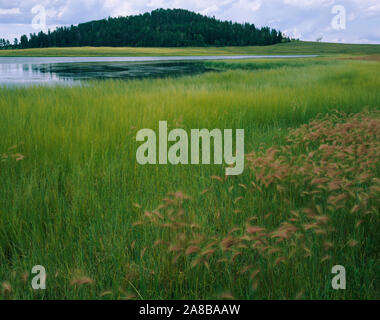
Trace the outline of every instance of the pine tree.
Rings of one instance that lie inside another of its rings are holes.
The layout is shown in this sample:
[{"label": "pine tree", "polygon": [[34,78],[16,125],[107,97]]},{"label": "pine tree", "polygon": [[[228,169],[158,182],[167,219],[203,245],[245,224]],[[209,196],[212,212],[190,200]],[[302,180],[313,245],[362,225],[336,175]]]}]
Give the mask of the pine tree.
[{"label": "pine tree", "polygon": [[240,24],[229,21],[222,21],[182,9],[158,9],[151,12],[133,16],[111,18],[83,23],[77,26],[59,27],[47,33],[30,34],[29,38],[24,35],[20,40],[19,48],[51,47],[56,46],[62,47],[67,46],[141,46],[164,47],[193,46],[236,46],[259,45],[269,45],[290,40],[283,37],[281,32],[267,27],[257,29],[254,24]]}]

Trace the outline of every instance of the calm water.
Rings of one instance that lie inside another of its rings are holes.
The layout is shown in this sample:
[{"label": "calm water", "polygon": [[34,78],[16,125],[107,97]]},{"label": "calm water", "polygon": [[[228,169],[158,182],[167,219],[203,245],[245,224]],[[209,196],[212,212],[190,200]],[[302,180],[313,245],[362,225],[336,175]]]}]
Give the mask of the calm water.
[{"label": "calm water", "polygon": [[95,79],[121,79],[151,77],[158,77],[177,76],[202,73],[212,71],[212,69],[205,67],[201,60],[255,59],[264,58],[296,58],[315,57],[310,55],[294,55],[290,56],[207,56],[163,57],[0,57],[0,85],[6,85],[57,84],[57,83],[66,85],[81,84],[84,80]]}]

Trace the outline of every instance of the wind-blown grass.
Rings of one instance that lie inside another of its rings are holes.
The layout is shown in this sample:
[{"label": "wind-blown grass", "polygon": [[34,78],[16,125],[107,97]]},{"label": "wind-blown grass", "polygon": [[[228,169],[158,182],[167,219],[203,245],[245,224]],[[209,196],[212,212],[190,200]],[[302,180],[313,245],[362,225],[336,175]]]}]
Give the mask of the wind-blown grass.
[{"label": "wind-blown grass", "polygon": [[[377,110],[380,102],[379,63],[370,61],[333,60],[296,67],[282,66],[273,69],[249,70],[238,69],[174,79],[123,81],[96,81],[81,87],[0,88],[0,150],[4,153],[0,165],[0,280],[4,282],[1,295],[5,298],[72,298],[133,298],[155,299],[178,298],[219,298],[225,293],[243,299],[278,298],[379,298],[377,245],[378,210],[371,211],[357,229],[352,226],[365,214],[359,201],[359,214],[354,212],[355,201],[348,202],[336,212],[314,212],[310,222],[303,212],[312,197],[324,209],[332,194],[325,190],[320,200],[310,195],[301,196],[302,185],[294,185],[286,178],[284,184],[268,185],[264,197],[256,189],[239,200],[252,181],[263,190],[262,181],[255,179],[249,165],[243,174],[224,183],[224,167],[211,165],[163,166],[141,166],[135,161],[137,131],[143,128],[158,129],[158,120],[167,120],[170,128],[221,128],[244,128],[246,152],[265,150],[275,145],[279,148],[287,145],[288,127],[297,128],[321,114],[331,114],[334,109],[352,113]],[[328,240],[344,250],[324,254],[322,235],[314,236],[311,231],[303,230],[301,234],[308,232],[306,248],[311,251],[310,257],[290,260],[260,260],[254,251],[246,250],[242,261],[237,255],[230,267],[213,263],[192,268],[193,260],[179,257],[174,263],[165,246],[154,246],[155,240],[177,235],[165,232],[153,225],[134,225],[144,214],[158,207],[170,191],[173,198],[182,200],[188,194],[192,201],[182,201],[186,219],[194,219],[208,237],[223,237],[235,226],[248,232],[246,223],[250,217],[258,216],[257,226],[266,228],[265,233],[279,231],[276,227],[292,218],[290,210],[302,216],[302,224],[322,223],[321,231],[325,230],[324,223],[312,220],[318,216],[328,216],[329,222],[334,221],[335,233],[329,233]],[[47,291],[33,291],[30,285],[30,269],[37,264],[45,266],[47,273]],[[342,263],[347,269],[347,290],[338,292],[331,289],[331,266]],[[357,185],[361,192],[372,196],[368,204],[372,208],[374,179],[379,175],[378,167],[371,168],[370,176]],[[362,145],[378,146],[371,130],[356,134]],[[307,153],[304,145],[295,145],[291,152],[299,161]],[[251,262],[261,264],[253,269],[245,269]],[[313,148],[326,143],[321,136]],[[351,163],[360,166],[360,159],[354,158]],[[269,267],[277,263],[279,269]],[[368,117],[377,119],[373,112]],[[267,214],[268,225],[263,223]],[[240,275],[245,270],[248,276]]]},{"label": "wind-blown grass", "polygon": [[[208,276],[203,279],[209,287],[218,282],[231,289],[229,295],[247,298],[264,297],[275,298],[282,297],[286,298],[308,296],[315,290],[316,284],[308,282],[310,268],[314,274],[329,274],[332,265],[349,265],[351,285],[347,292],[330,293],[334,298],[355,297],[375,298],[369,292],[376,292],[379,278],[376,270],[380,265],[378,249],[380,242],[374,235],[379,224],[380,186],[378,157],[380,153],[380,114],[360,113],[350,117],[340,113],[326,116],[291,132],[285,144],[247,155],[248,167],[251,172],[246,183],[229,178],[211,177],[215,182],[201,193],[201,198],[213,198],[215,207],[206,207],[204,211],[212,211],[214,229],[207,224],[197,222],[203,219],[183,203],[192,199],[181,192],[170,193],[159,207],[151,211],[146,211],[135,225],[153,225],[152,233],[157,233],[156,229],[161,231],[158,239],[148,247],[146,254],[155,254],[156,247],[163,247],[166,252],[159,257],[161,268],[165,274],[165,267],[170,269],[171,276],[180,277],[181,273],[190,274],[197,271]],[[222,221],[223,203],[217,199],[230,199],[232,207],[228,213],[241,217],[251,213],[245,224]],[[364,276],[368,282],[366,289],[362,290],[360,280]],[[285,289],[282,284],[292,278],[292,286]],[[352,265],[352,259],[358,253],[362,258]],[[171,268],[173,262],[178,269]],[[364,275],[359,269],[366,270]]]}]

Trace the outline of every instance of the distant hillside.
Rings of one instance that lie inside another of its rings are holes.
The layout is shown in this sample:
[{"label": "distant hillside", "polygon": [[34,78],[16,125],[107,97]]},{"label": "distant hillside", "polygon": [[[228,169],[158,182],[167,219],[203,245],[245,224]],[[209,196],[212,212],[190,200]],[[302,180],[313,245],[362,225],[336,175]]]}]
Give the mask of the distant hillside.
[{"label": "distant hillside", "polygon": [[24,34],[14,47],[23,49],[28,48],[59,47],[100,46],[123,47],[121,46],[149,47],[230,46],[269,45],[289,41],[289,39],[284,37],[281,32],[267,27],[257,28],[252,24],[240,24],[229,21],[222,21],[181,9],[158,9],[148,13],[125,17],[111,18],[79,24],[78,26],[60,27],[51,32],[45,33],[32,34],[28,37]]}]

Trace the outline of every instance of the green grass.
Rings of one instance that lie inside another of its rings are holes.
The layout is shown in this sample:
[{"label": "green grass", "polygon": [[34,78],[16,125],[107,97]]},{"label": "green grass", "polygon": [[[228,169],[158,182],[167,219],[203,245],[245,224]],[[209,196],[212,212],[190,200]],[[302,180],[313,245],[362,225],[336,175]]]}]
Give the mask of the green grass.
[{"label": "green grass", "polygon": [[131,47],[80,47],[28,49],[18,50],[0,50],[0,56],[158,56],[167,56],[206,55],[273,55],[310,54],[326,55],[337,54],[343,55],[348,54],[380,54],[380,45],[370,45],[326,43],[313,42],[295,41],[288,43],[284,43],[268,46],[225,47],[213,47],[165,48],[153,48]]},{"label": "green grass", "polygon": [[312,66],[324,66],[329,63],[323,58],[314,59],[316,58],[298,58],[296,59],[260,59],[253,61],[249,59],[228,60],[224,61],[217,60],[204,62],[206,66],[212,68],[216,70],[223,70],[221,71],[230,70],[267,70],[281,68],[311,67]]},{"label": "green grass", "polygon": [[[331,113],[335,108],[353,114],[364,109],[378,110],[380,103],[380,63],[371,61],[325,60],[316,59],[285,63],[280,61],[271,69],[266,61],[259,62],[263,68],[244,60],[237,69],[235,62],[217,62],[226,71],[173,79],[118,81],[94,81],[83,87],[0,88],[0,153],[7,154],[0,163],[0,281],[9,281],[13,292],[0,291],[1,298],[44,299],[115,299],[133,295],[137,298],[152,299],[184,298],[195,299],[217,298],[225,291],[240,299],[292,299],[302,292],[302,298],[334,299],[379,298],[378,211],[364,230],[354,233],[355,240],[366,245],[363,250],[354,250],[345,246],[333,252],[333,259],[323,264],[318,257],[323,248],[317,244],[311,249],[319,253],[308,258],[301,256],[275,269],[263,269],[257,290],[252,289],[251,278],[236,274],[248,261],[240,260],[221,268],[212,260],[209,267],[191,267],[191,260],[184,258],[174,263],[164,247],[152,245],[157,239],[169,237],[171,233],[151,225],[133,226],[134,222],[141,220],[145,212],[155,209],[169,193],[181,190],[193,198],[184,205],[186,216],[193,218],[208,235],[226,236],[232,226],[244,227],[248,218],[256,214],[261,219],[270,211],[275,212],[269,222],[272,227],[282,222],[289,205],[270,190],[264,195],[253,193],[237,207],[234,201],[239,195],[239,184],[251,184],[252,172],[247,168],[241,176],[235,177],[225,186],[210,176],[223,176],[225,167],[212,165],[162,166],[141,166],[136,163],[136,132],[143,128],[157,129],[159,120],[167,120],[170,128],[233,128],[244,128],[246,152],[285,144],[289,128],[296,128],[320,114]],[[47,290],[34,292],[30,287],[31,274],[26,284],[21,278],[37,264],[45,266],[47,271]],[[331,266],[343,263],[347,269],[347,291],[331,290]],[[334,241],[342,243],[351,237],[351,219],[341,220]],[[264,268],[266,260],[250,252],[246,259]],[[39,52],[78,54],[79,49],[45,49]],[[136,49],[104,49],[109,54],[136,54]],[[296,191],[290,194],[295,209],[301,209],[304,205]],[[93,284],[71,285],[71,281],[83,277],[93,278]],[[283,53],[296,44],[278,46],[272,53]],[[25,157],[17,162],[11,155],[21,153]],[[310,53],[317,44],[310,45],[309,52],[304,48],[297,53]],[[99,49],[89,49],[84,55],[100,53]],[[168,49],[158,49],[160,53],[174,54]],[[368,51],[378,49],[367,45]],[[230,194],[228,187],[236,186]],[[208,187],[210,192],[201,195]]]}]

